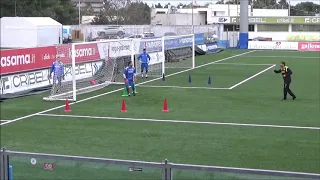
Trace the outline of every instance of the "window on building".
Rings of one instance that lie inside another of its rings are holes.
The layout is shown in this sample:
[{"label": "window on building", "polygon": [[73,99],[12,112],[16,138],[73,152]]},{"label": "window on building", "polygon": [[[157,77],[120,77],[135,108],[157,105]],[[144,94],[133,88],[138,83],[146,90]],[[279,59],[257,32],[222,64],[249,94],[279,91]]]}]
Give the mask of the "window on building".
[{"label": "window on building", "polygon": [[214,16],[217,16],[217,12],[215,10],[214,12]]},{"label": "window on building", "polygon": [[224,27],[224,31],[234,31],[234,25],[229,25],[225,24]]},{"label": "window on building", "polygon": [[[240,31],[240,25],[224,25],[224,29],[225,33],[227,31]],[[248,30],[250,32],[254,32],[255,30],[255,26],[253,25],[249,25]]]},{"label": "window on building", "polygon": [[292,32],[298,32],[302,31],[307,32],[319,32],[320,30],[320,25],[292,25]]},{"label": "window on building", "polygon": [[254,32],[255,30],[255,25],[249,25],[248,30],[250,32]]},{"label": "window on building", "polygon": [[271,24],[259,24],[257,28],[257,31],[260,32],[288,32],[289,30],[289,25],[284,25],[286,24],[281,25]]}]

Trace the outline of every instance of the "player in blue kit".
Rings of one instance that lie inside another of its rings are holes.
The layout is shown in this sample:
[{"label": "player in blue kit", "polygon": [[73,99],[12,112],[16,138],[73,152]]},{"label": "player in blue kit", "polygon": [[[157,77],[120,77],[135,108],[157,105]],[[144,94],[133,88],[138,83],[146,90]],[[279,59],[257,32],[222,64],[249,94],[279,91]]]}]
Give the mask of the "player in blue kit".
[{"label": "player in blue kit", "polygon": [[64,65],[61,61],[59,55],[54,63],[53,61],[53,63],[50,70],[50,80],[52,76],[52,72],[54,74],[53,79],[53,86],[52,90],[58,92],[59,92],[61,88],[61,83],[63,79],[64,81]]},{"label": "player in blue kit", "polygon": [[147,76],[148,70],[148,65],[151,59],[149,55],[146,51],[146,49],[143,49],[143,53],[141,53],[138,57],[139,61],[140,59],[141,65],[141,74],[143,78],[144,76],[143,72],[145,69],[145,77],[148,78],[148,74]]},{"label": "player in blue kit", "polygon": [[129,88],[131,85],[132,89],[132,92],[135,97],[135,83],[134,83],[136,80],[136,70],[133,66],[132,62],[131,61],[127,64],[129,65],[124,69],[123,77],[124,76],[125,85],[128,95],[129,96],[130,96],[130,92]]}]

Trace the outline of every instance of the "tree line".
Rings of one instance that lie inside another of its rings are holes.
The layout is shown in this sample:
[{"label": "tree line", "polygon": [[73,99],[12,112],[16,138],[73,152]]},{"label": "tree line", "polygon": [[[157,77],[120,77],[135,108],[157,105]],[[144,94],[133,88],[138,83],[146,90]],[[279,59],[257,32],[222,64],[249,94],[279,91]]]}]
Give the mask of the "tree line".
[{"label": "tree line", "polygon": [[[13,17],[17,16],[22,17],[50,17],[56,20],[62,24],[71,25],[78,24],[79,20],[79,15],[77,5],[79,0],[1,0],[1,17]],[[151,17],[150,14],[150,7],[146,4],[138,1],[124,0],[105,0],[101,1],[102,8],[96,13],[90,3],[85,3],[85,6],[80,8],[81,16],[95,16],[91,24],[99,24],[103,25],[110,24],[120,24],[135,25],[150,24]]]},{"label": "tree line", "polygon": [[[140,1],[132,0],[103,0],[101,3],[101,7],[100,11],[96,12],[90,3],[85,3],[85,6],[81,8],[81,16],[95,16],[91,24],[100,25],[114,24],[125,25],[135,25],[150,24],[151,16],[150,14],[151,8],[169,8],[170,3],[163,5],[159,3],[152,5],[151,7],[147,4]],[[69,25],[78,24],[79,20],[78,8],[76,7],[78,0],[1,0],[1,17],[7,16],[34,17],[50,17],[63,24]],[[253,6],[256,9],[287,9],[290,7],[290,16],[313,16],[320,13],[320,5],[312,2],[302,2],[294,6],[290,5],[287,0],[249,0],[249,4]],[[219,0],[216,4],[239,4],[241,0]],[[186,4],[180,3],[176,8],[190,8],[194,5],[192,3]],[[210,4],[208,3],[200,7],[206,7]]]}]

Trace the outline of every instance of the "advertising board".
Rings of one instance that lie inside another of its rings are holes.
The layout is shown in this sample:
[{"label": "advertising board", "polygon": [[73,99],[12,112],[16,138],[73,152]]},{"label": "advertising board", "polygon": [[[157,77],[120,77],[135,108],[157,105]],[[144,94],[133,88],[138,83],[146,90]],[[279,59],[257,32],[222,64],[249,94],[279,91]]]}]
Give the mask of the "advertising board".
[{"label": "advertising board", "polygon": [[298,50],[298,42],[284,42],[266,41],[249,41],[248,45],[248,49],[252,49],[267,50]]},{"label": "advertising board", "polygon": [[218,48],[217,43],[211,43],[206,45],[207,52],[216,52],[217,48]]},{"label": "advertising board", "polygon": [[[14,93],[26,90],[37,88],[45,87],[52,84],[52,79],[49,77],[50,73],[50,68],[38,70],[33,71],[1,76],[0,82],[1,94]],[[98,71],[101,66],[103,62],[101,61],[95,61],[97,62],[84,63],[80,63],[76,64],[75,69],[76,78],[77,80],[91,77]],[[72,81],[72,76],[71,69],[70,65],[65,65],[64,70],[65,74],[64,75],[65,79],[62,82]]]},{"label": "advertising board", "polygon": [[1,69],[0,74],[3,75],[3,74],[16,73],[20,72],[33,70],[47,68],[45,67],[50,67],[55,60],[56,56],[56,50],[54,46],[47,46],[49,47],[27,48],[23,49],[1,50]]},{"label": "advertising board", "polygon": [[150,60],[149,65],[156,64],[164,62],[165,58],[162,52],[157,52],[155,53],[149,53],[150,57]]},{"label": "advertising board", "polygon": [[299,42],[298,45],[298,50],[301,51],[320,51],[320,42]]}]

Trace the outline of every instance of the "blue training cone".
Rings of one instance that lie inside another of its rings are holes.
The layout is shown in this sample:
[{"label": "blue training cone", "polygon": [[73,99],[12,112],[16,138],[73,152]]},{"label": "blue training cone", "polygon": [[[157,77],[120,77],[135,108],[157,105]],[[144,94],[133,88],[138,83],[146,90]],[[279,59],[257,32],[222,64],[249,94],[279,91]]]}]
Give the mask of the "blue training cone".
[{"label": "blue training cone", "polygon": [[209,75],[208,81],[208,85],[209,85],[213,84],[211,82],[211,77]]},{"label": "blue training cone", "polygon": [[162,77],[162,81],[165,82],[166,81],[165,78],[165,74],[163,74]]},{"label": "blue training cone", "polygon": [[191,76],[189,74],[188,82],[191,83]]}]

